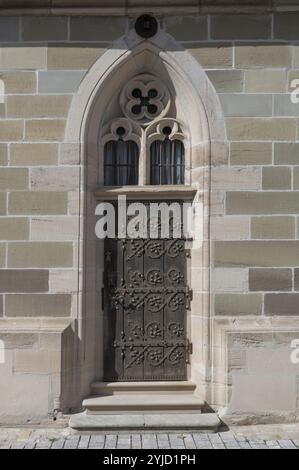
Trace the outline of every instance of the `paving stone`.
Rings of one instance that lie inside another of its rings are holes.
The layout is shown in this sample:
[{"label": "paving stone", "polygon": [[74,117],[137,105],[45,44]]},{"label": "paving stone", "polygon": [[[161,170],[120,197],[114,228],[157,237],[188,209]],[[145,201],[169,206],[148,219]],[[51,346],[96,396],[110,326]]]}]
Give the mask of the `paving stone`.
[{"label": "paving stone", "polygon": [[81,437],[80,435],[80,440],[78,445],[78,449],[84,449],[88,448],[90,439],[91,436],[89,435],[82,435]]},{"label": "paving stone", "polygon": [[158,446],[159,449],[170,449],[170,445],[169,438],[168,434],[157,434],[157,438]]},{"label": "paving stone", "polygon": [[248,442],[239,442],[239,445],[241,449],[252,449],[252,448]]},{"label": "paving stone", "polygon": [[0,449],[10,449],[12,444],[12,442],[11,441],[5,442],[5,441],[1,443],[0,444]]},{"label": "paving stone", "polygon": [[196,447],[194,440],[191,434],[187,434],[186,436],[185,434],[184,441],[186,449],[195,449]]},{"label": "paving stone", "polygon": [[129,435],[122,434],[118,435],[117,445],[117,449],[130,449],[131,447],[131,436]]},{"label": "paving stone", "polygon": [[36,441],[34,440],[28,440],[25,445],[24,449],[26,449],[30,450],[35,449],[36,445]]},{"label": "paving stone", "polygon": [[45,440],[40,440],[40,441],[36,443],[36,449],[50,449],[53,443],[53,441],[49,439],[43,439]]},{"label": "paving stone", "polygon": [[219,450],[220,449],[225,449],[225,445],[222,443],[212,443],[212,448],[215,449]]},{"label": "paving stone", "polygon": [[227,449],[239,449],[240,447],[240,443],[239,443],[235,440],[227,440],[223,442],[225,443],[224,444]]},{"label": "paving stone", "polygon": [[253,450],[254,449],[266,449],[268,448],[266,444],[259,444],[251,443],[250,441],[250,444]]},{"label": "paving stone", "polygon": [[278,440],[279,445],[284,449],[296,449],[296,447],[292,441],[290,440]]},{"label": "paving stone", "polygon": [[65,442],[64,449],[77,449],[79,443],[80,437],[73,437],[71,438],[66,440]]},{"label": "paving stone", "polygon": [[24,449],[25,445],[25,441],[16,441],[12,443],[11,449]]},{"label": "paving stone", "polygon": [[196,442],[196,448],[199,449],[212,449],[213,447],[211,443],[207,441],[200,441]]},{"label": "paving stone", "polygon": [[279,444],[276,440],[268,440],[270,441],[266,441],[266,444],[268,448],[275,449],[279,449],[281,448]]},{"label": "paving stone", "polygon": [[[94,449],[134,449],[141,448],[141,442],[144,449],[212,449],[281,449],[295,449],[299,447],[299,436],[295,424],[293,430],[287,425],[274,425],[260,431],[260,426],[248,426],[243,435],[237,435],[232,432],[212,433],[173,433],[165,432],[156,434],[152,433],[117,434],[89,435],[71,435],[67,429],[59,430],[38,428],[34,430],[26,429],[0,429],[0,449],[50,449],[85,449],[89,448]],[[273,439],[269,436],[281,436],[280,440]],[[270,438],[265,439],[266,433]]]},{"label": "paving stone", "polygon": [[63,448],[65,443],[65,439],[61,439],[63,438],[52,441],[51,449],[61,449]]},{"label": "paving stone", "polygon": [[[117,440],[117,435],[107,434],[109,435],[106,435],[105,443],[104,448],[107,449],[114,449],[116,448]],[[83,435],[81,438],[82,439]],[[81,444],[81,441],[80,442]]]},{"label": "paving stone", "polygon": [[158,447],[157,442],[157,438],[155,434],[143,434],[142,437],[142,449],[157,449]]},{"label": "paving stone", "polygon": [[244,436],[238,435],[234,435],[235,438],[237,442],[247,442],[247,440]]},{"label": "paving stone", "polygon": [[139,434],[132,434],[131,437],[131,445],[132,449],[141,449],[142,447],[141,439],[141,435]]},{"label": "paving stone", "polygon": [[212,445],[210,441],[209,440],[208,435],[205,433],[193,433],[192,435],[197,449],[212,449]]},{"label": "paving stone", "polygon": [[209,441],[209,438],[207,433],[194,433],[192,434],[194,439],[200,441]]},{"label": "paving stone", "polygon": [[90,439],[89,446],[89,448],[99,449],[103,449],[104,448],[105,436],[103,435],[92,435]]},{"label": "paving stone", "polygon": [[225,446],[219,434],[209,434],[209,438],[211,443],[213,447],[213,449],[225,449]]},{"label": "paving stone", "polygon": [[183,435],[180,436],[175,434],[170,434],[169,436],[171,447],[171,449],[184,449],[186,448],[184,442]]}]

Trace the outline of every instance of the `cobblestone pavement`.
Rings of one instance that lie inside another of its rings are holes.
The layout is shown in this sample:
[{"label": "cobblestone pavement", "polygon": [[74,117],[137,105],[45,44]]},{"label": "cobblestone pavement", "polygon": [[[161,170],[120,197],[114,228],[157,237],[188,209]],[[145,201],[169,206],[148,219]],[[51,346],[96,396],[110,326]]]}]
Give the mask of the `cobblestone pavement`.
[{"label": "cobblestone pavement", "polygon": [[0,428],[0,449],[129,449],[247,449],[299,449],[299,424],[295,425],[267,425],[240,427],[235,427],[228,431],[214,434],[208,433],[184,432],[164,432],[128,433],[122,432],[91,435],[82,435],[72,434],[69,428],[31,428],[27,427],[21,428]]}]

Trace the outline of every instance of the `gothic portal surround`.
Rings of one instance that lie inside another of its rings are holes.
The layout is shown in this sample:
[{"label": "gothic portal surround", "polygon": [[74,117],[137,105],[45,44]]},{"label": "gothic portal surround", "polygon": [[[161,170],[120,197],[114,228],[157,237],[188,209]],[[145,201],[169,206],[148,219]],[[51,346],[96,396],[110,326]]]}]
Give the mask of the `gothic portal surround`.
[{"label": "gothic portal surround", "polygon": [[[65,143],[77,149],[80,165],[80,238],[78,244],[78,295],[73,324],[77,337],[68,369],[73,371],[67,396],[61,401],[74,411],[80,409],[82,398],[90,394],[90,386],[93,381],[102,379],[103,369],[103,314],[101,306],[101,293],[103,270],[103,242],[97,241],[94,233],[96,203],[114,197],[118,192],[103,188],[103,147],[106,141],[115,137],[116,126],[122,124],[127,134],[140,145],[139,185],[120,192],[136,198],[165,197],[168,189],[163,186],[157,196],[157,189],[147,185],[147,151],[142,132],[147,134],[149,143],[151,136],[160,134],[161,121],[171,127],[172,134],[184,141],[186,156],[185,183],[183,187],[172,188],[171,197],[179,197],[182,192],[196,202],[194,217],[198,237],[191,247],[191,257],[189,269],[189,286],[193,288],[192,269],[209,267],[209,250],[204,240],[209,243],[210,191],[210,167],[227,151],[226,132],[221,107],[216,93],[207,76],[196,60],[168,34],[161,30],[151,40],[141,39],[133,29],[127,35],[119,39],[91,68],[81,84],[78,93],[74,96],[68,118]],[[211,314],[209,294],[196,289],[188,316],[188,335],[193,344],[193,352],[188,370],[188,378],[197,384],[196,393],[210,404],[225,408],[227,401],[225,366],[226,349],[219,334],[219,340],[215,343],[215,328]],[[153,79],[160,90],[157,105],[157,119],[150,118],[150,125],[147,114],[139,117],[140,125],[133,124],[130,100],[133,85],[137,81],[140,87],[146,87]],[[202,285],[209,286],[209,268],[203,271]]]}]

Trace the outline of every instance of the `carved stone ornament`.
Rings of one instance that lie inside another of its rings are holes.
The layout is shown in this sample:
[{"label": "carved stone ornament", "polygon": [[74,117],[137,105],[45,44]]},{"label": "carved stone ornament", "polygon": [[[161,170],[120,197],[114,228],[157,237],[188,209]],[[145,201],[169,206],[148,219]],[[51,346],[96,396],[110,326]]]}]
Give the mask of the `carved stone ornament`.
[{"label": "carved stone ornament", "polygon": [[186,137],[186,133],[182,132],[180,123],[176,119],[170,118],[164,118],[160,120],[149,125],[146,130],[147,144],[149,147],[152,142],[160,140],[164,141],[166,134],[170,141],[171,140],[178,140],[183,142]]},{"label": "carved stone ornament", "polygon": [[105,126],[102,138],[102,146],[107,142],[112,141],[117,141],[120,137],[125,141],[129,140],[136,142],[139,148],[141,144],[141,131],[140,127],[132,122],[126,118],[118,118],[109,123]]},{"label": "carved stone ornament", "polygon": [[168,90],[161,80],[150,74],[143,74],[131,79],[123,89],[120,96],[120,105],[125,116],[134,121],[136,121],[143,125],[147,125],[155,119],[164,117],[168,113],[170,106],[170,95]]}]

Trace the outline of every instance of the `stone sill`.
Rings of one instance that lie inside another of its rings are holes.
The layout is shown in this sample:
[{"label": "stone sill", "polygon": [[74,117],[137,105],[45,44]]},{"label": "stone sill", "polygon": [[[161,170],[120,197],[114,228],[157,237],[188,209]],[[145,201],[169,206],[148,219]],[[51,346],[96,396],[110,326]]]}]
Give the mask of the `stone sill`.
[{"label": "stone sill", "polygon": [[44,331],[53,332],[62,332],[72,324],[73,319],[69,318],[0,318],[0,333],[11,331],[18,332],[39,331],[46,332]]},{"label": "stone sill", "polygon": [[196,187],[189,185],[148,185],[144,186],[134,186],[112,187],[104,187],[98,188],[94,191],[94,195],[97,200],[117,200],[118,196],[126,196],[128,200],[193,200],[197,191]]}]

